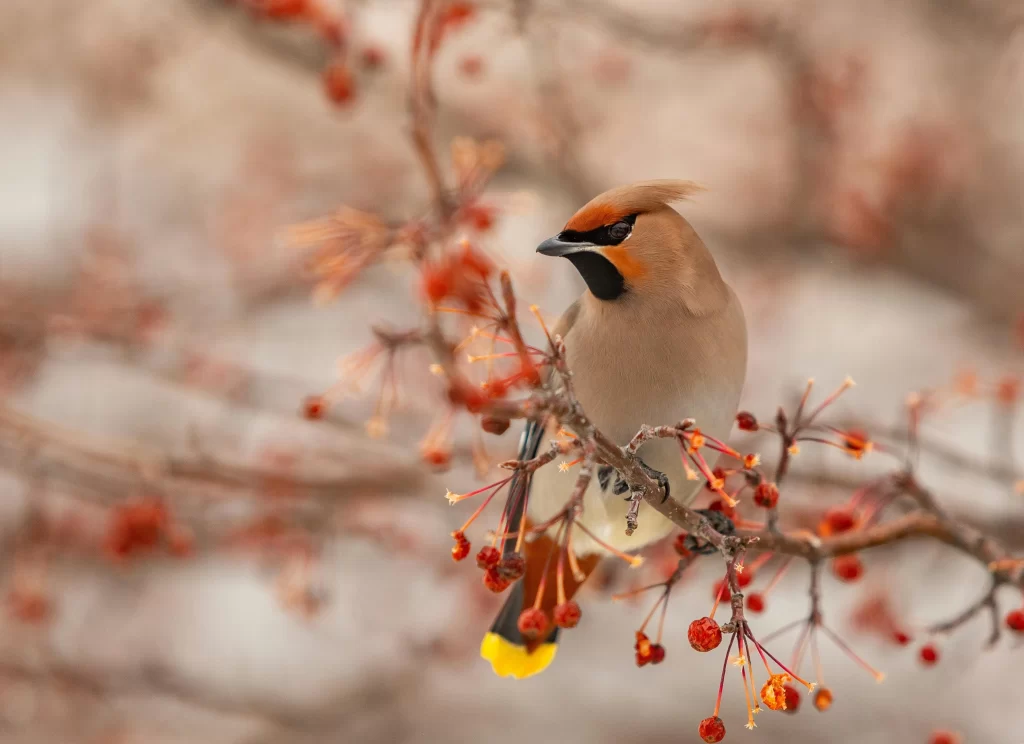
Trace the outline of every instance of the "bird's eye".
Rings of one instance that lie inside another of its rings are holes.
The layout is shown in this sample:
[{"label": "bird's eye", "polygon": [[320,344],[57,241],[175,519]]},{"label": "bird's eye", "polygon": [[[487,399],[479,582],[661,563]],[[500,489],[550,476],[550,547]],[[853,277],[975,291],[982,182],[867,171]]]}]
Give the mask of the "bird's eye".
[{"label": "bird's eye", "polygon": [[619,221],[611,226],[608,231],[611,238],[617,241],[622,241],[631,233],[631,225],[625,221]]}]

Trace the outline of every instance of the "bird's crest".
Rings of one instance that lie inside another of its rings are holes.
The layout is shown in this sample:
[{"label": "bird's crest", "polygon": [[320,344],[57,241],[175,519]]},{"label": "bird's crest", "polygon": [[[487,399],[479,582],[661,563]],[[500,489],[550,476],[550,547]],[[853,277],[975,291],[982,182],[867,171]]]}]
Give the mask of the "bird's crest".
[{"label": "bird's crest", "polygon": [[651,180],[618,187],[610,190],[596,197],[585,205],[569,220],[564,229],[585,232],[613,223],[627,216],[653,211],[704,190],[702,186],[689,181],[677,180]]}]

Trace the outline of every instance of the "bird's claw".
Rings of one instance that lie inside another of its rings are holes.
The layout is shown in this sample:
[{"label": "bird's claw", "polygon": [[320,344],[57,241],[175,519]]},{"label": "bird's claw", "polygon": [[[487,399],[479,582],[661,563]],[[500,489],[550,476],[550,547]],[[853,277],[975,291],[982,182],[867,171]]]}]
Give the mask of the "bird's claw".
[{"label": "bird's claw", "polygon": [[[663,494],[662,503],[668,499],[670,494],[670,486],[668,478],[665,474],[650,467],[641,459],[640,463],[646,474],[651,478],[658,482]],[[617,495],[623,495],[630,491],[630,487],[621,477],[621,475],[616,475],[616,479],[613,488],[613,493]],[[629,498],[632,499],[632,493]],[[599,472],[599,480],[601,475]],[[603,484],[602,488],[606,487]]]}]

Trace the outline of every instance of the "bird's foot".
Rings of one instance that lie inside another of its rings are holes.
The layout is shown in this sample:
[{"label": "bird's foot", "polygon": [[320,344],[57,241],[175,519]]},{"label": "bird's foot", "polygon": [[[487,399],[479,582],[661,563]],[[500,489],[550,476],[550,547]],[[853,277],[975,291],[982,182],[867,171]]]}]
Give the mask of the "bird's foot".
[{"label": "bird's foot", "polygon": [[[640,462],[642,468],[649,477],[657,481],[662,491],[662,503],[667,500],[670,494],[670,486],[668,478],[665,474],[650,467],[642,460]],[[617,495],[623,495],[630,491],[629,485],[617,474],[613,488],[613,492]],[[634,494],[630,494],[629,498],[634,500]]]},{"label": "bird's foot", "polygon": [[[709,509],[697,509],[696,512],[708,520],[713,528],[722,535],[734,535],[736,527],[733,521],[721,511]],[[714,546],[702,539],[693,535],[687,535],[684,540],[684,547],[696,554],[712,554],[717,550]]]}]

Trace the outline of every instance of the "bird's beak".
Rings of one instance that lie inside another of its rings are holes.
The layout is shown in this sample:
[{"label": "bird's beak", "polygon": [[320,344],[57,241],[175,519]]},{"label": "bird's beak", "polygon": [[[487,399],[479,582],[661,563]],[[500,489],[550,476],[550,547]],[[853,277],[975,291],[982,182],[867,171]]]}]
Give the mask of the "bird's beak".
[{"label": "bird's beak", "polygon": [[546,240],[537,247],[536,251],[541,254],[548,256],[566,256],[571,254],[594,249],[594,245],[590,243],[572,242],[560,240],[557,235]]}]

